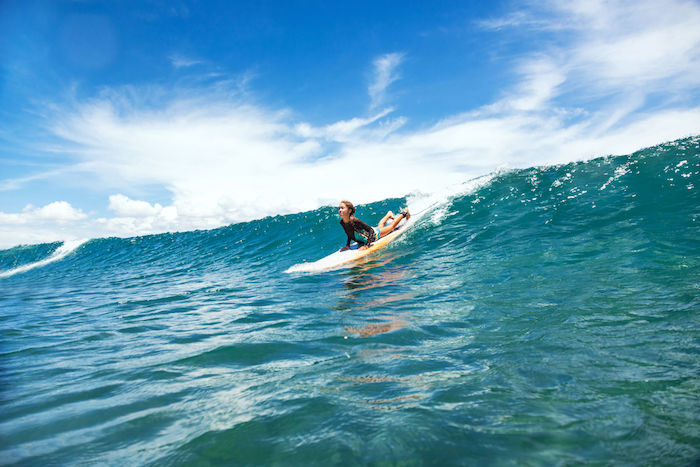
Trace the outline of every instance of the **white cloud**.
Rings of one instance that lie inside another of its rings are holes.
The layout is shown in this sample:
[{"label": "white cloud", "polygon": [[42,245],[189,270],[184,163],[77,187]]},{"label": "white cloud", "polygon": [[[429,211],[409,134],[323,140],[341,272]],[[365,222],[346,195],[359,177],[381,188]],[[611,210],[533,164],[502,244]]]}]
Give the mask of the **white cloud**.
[{"label": "white cloud", "polygon": [[27,217],[21,214],[17,213],[8,213],[0,212],[0,224],[5,226],[14,225],[26,224],[27,220]]},{"label": "white cloud", "polygon": [[[300,136],[307,138],[320,138],[328,141],[341,142],[348,142],[353,139],[366,136],[370,133],[376,133],[376,130],[366,131],[361,131],[391,113],[395,109],[391,108],[387,108],[379,113],[367,118],[361,118],[357,117],[346,121],[341,121],[318,128],[313,127],[306,123],[297,124],[294,131]],[[399,119],[397,124],[391,125],[391,131],[395,130],[403,123],[403,119]],[[314,149],[318,150],[321,148],[315,145]]]},{"label": "white cloud", "polygon": [[0,181],[0,191],[12,191],[21,188],[21,186],[32,181],[50,178],[56,175],[56,171],[46,172],[37,174],[33,174],[29,176],[12,179],[7,179]]},{"label": "white cloud", "polygon": [[[116,194],[109,197],[109,209],[115,213],[117,217],[97,219],[97,223],[113,234],[124,236],[172,231],[186,230],[204,226],[203,223],[208,221],[200,218],[194,225],[187,224],[185,219],[178,215],[177,207],[173,205],[164,207],[158,203],[152,204],[145,201],[133,200],[122,194]],[[219,226],[221,222],[209,225],[209,227]]]},{"label": "white cloud", "polygon": [[565,83],[566,79],[565,67],[548,57],[539,57],[526,60],[518,69],[521,79],[520,83],[504,99],[492,106],[493,109],[524,111],[536,111],[544,109],[551,104],[551,100],[557,96],[559,87]]},{"label": "white cloud", "polygon": [[138,217],[136,218],[148,217],[157,215],[163,211],[163,207],[159,204],[152,205],[149,203],[144,201],[132,200],[121,194],[118,194],[109,196],[109,209],[115,212],[119,217]]},{"label": "white cloud", "polygon": [[483,27],[496,29],[519,28],[534,34],[566,30],[554,36],[549,45],[527,57],[518,69],[523,81],[522,87],[525,107],[531,107],[568,91],[573,92],[593,100],[603,97],[627,99],[628,92],[647,95],[655,92],[668,95],[698,87],[700,67],[700,6],[696,2],[684,0],[665,1],[651,0],[606,2],[589,0],[551,0],[547,2],[528,4],[528,8],[511,14],[502,19],[495,19],[479,23]]},{"label": "white cloud", "polygon": [[374,67],[372,82],[368,88],[368,92],[371,100],[370,107],[372,109],[379,107],[384,103],[387,88],[390,84],[399,79],[399,75],[396,73],[396,69],[403,60],[404,55],[400,53],[389,53],[376,58],[373,63]]},{"label": "white cloud", "polygon": [[173,53],[168,58],[173,66],[173,67],[178,68],[182,68],[189,67],[204,63],[200,60],[196,59],[182,55],[183,54]]},{"label": "white cloud", "polygon": [[529,12],[521,10],[509,13],[505,16],[496,18],[484,19],[476,21],[476,24],[483,28],[496,31],[506,29],[527,27],[532,29],[551,30],[555,30],[571,26],[564,26],[546,19],[538,18]]},{"label": "white cloud", "polygon": [[68,222],[75,221],[87,218],[87,215],[82,210],[73,208],[70,204],[64,201],[56,201],[37,209],[31,211],[26,214],[32,216],[32,215],[44,220],[51,220],[61,222]]},{"label": "white cloud", "polygon": [[41,207],[27,205],[21,213],[8,213],[0,212],[0,247],[8,247],[20,244],[26,244],[64,240],[75,240],[81,231],[84,237],[95,236],[97,230],[85,224],[89,216],[80,209],[74,208],[66,201],[56,201]]},{"label": "white cloud", "polygon": [[80,209],[73,208],[68,202],[62,201],[57,201],[38,208],[28,204],[21,213],[8,213],[0,212],[0,223],[5,224],[26,224],[38,221],[55,221],[61,223],[72,222],[85,219],[89,216]]}]

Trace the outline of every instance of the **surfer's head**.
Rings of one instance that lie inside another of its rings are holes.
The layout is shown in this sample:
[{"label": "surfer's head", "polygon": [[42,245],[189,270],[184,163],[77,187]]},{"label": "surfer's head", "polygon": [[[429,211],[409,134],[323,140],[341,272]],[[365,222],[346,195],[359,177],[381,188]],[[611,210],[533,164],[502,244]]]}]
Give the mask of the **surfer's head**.
[{"label": "surfer's head", "polygon": [[355,208],[354,206],[351,202],[344,200],[340,202],[339,207],[339,213],[341,217],[345,217],[344,215],[346,212],[348,217],[352,217],[355,212]]}]

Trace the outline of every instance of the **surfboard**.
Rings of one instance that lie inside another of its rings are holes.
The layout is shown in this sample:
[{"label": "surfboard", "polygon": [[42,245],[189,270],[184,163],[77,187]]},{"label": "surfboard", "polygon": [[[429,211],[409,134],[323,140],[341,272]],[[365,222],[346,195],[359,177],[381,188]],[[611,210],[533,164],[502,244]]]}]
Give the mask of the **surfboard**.
[{"label": "surfboard", "polygon": [[408,230],[416,222],[413,215],[408,221],[402,220],[395,230],[374,242],[367,249],[361,250],[356,242],[350,245],[350,249],[343,251],[337,251],[314,262],[310,262],[297,264],[289,268],[286,272],[315,272],[328,270],[343,266],[358,260],[384,247],[396,239]]}]

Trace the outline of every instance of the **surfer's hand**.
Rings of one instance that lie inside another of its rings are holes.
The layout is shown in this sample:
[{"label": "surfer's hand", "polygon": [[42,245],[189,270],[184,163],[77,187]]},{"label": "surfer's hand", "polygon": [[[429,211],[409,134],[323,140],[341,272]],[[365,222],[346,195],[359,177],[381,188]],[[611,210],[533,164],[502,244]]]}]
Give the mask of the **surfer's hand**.
[{"label": "surfer's hand", "polygon": [[342,248],[338,251],[345,251],[351,248],[348,246],[346,246]]},{"label": "surfer's hand", "polygon": [[361,246],[359,249],[361,250],[365,250],[369,247],[366,245]]}]

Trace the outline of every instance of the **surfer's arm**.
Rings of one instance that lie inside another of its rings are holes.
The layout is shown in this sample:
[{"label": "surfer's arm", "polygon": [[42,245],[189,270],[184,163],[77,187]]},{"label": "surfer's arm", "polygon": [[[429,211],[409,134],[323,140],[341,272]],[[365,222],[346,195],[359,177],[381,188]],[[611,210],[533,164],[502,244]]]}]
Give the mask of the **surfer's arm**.
[{"label": "surfer's arm", "polygon": [[347,241],[346,246],[340,249],[339,251],[345,251],[349,249],[350,248],[351,240],[352,240],[351,235],[351,231],[347,230],[349,229],[341,219],[340,223],[343,228],[345,232],[347,237]]}]

